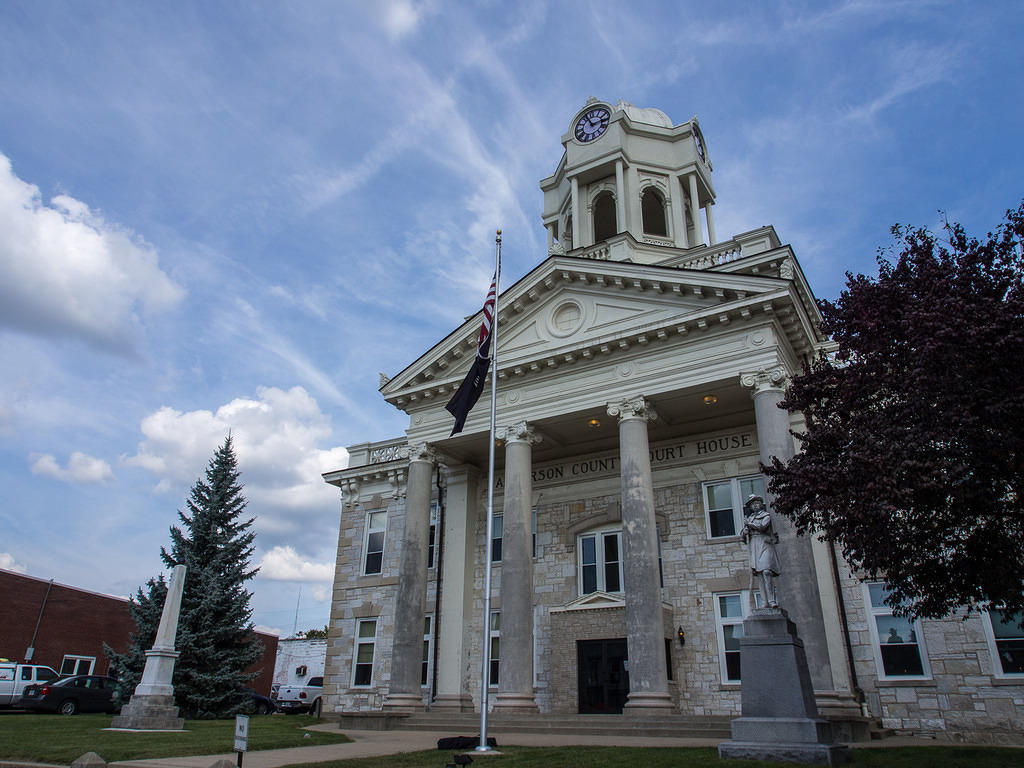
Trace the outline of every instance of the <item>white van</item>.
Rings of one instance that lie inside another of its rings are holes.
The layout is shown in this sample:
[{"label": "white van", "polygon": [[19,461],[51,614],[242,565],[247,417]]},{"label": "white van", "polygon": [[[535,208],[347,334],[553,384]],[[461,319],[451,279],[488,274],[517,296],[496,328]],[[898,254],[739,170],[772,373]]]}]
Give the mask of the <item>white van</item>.
[{"label": "white van", "polygon": [[56,679],[60,676],[50,666],[18,663],[2,659],[0,663],[0,707],[8,707],[15,706],[27,686]]}]

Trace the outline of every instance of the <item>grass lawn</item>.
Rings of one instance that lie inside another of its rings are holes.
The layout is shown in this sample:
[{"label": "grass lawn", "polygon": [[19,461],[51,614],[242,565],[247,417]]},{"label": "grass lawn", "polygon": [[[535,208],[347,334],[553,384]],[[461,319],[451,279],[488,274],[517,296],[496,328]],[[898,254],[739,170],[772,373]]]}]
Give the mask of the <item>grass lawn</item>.
[{"label": "grass lawn", "polygon": [[[713,748],[558,747],[499,747],[500,755],[476,757],[473,768],[621,768],[776,768],[786,764],[739,760],[720,760]],[[941,747],[917,747],[854,749],[852,767],[859,768],[1006,768],[1024,765],[1024,749],[955,746]],[[289,768],[378,768],[385,764],[390,768],[441,768],[453,757],[451,752],[432,750],[389,756],[385,761],[380,757],[294,765]]]},{"label": "grass lawn", "polygon": [[[186,733],[136,733],[103,730],[110,727],[112,715],[77,715],[69,717],[57,715],[6,713],[0,717],[0,758],[65,765],[86,752],[96,752],[108,762],[134,759],[227,753],[233,749],[235,719],[185,721]],[[347,742],[351,740],[341,734],[305,731],[303,727],[319,721],[307,716],[251,716],[248,744],[249,751]]]}]

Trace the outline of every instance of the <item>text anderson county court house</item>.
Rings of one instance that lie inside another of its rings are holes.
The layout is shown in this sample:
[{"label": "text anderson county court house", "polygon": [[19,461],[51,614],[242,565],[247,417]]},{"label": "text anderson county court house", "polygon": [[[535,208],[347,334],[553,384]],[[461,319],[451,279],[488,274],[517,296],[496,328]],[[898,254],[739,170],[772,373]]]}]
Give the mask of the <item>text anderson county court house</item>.
[{"label": "text anderson county court house", "polygon": [[[662,111],[591,100],[566,126],[563,158],[541,183],[549,252],[525,277],[500,292],[493,600],[488,620],[494,712],[738,715],[741,623],[753,601],[746,548],[739,539],[743,500],[765,488],[757,463],[794,455],[791,417],[777,406],[789,376],[824,345],[813,294],[790,247],[768,225],[719,241],[715,231],[711,154],[695,118],[676,126]],[[410,416],[406,437],[349,447],[351,467],[324,475],[341,493],[341,518],[325,678],[325,712],[479,708],[490,385],[460,434],[449,439],[453,418],[443,407],[470,368],[482,319],[479,312],[381,386],[383,398]],[[1024,726],[1024,640],[1016,623],[1002,624],[998,613],[915,622],[890,615],[881,584],[861,581],[826,543],[794,535],[786,520],[774,520],[781,533],[779,595],[804,641],[820,711],[826,717],[852,720],[866,715],[890,729],[949,738],[968,731],[995,740],[1019,739]]]}]

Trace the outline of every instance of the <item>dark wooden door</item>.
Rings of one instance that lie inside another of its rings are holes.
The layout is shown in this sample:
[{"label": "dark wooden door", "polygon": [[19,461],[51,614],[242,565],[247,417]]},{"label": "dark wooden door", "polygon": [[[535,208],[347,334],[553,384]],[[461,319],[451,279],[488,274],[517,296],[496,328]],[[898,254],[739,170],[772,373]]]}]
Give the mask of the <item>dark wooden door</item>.
[{"label": "dark wooden door", "polygon": [[578,659],[579,714],[621,714],[629,692],[629,684],[627,666],[627,645],[625,639],[577,641]]}]

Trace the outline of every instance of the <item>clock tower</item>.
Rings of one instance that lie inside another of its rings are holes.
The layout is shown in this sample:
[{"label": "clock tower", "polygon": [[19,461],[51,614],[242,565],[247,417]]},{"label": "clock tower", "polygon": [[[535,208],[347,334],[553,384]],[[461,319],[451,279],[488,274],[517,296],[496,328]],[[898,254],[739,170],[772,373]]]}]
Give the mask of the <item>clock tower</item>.
[{"label": "clock tower", "polygon": [[564,154],[554,174],[540,181],[544,196],[543,222],[548,232],[548,254],[568,254],[599,259],[661,265],[687,249],[716,242],[712,211],[715,195],[711,180],[712,168],[706,144],[696,117],[676,127],[665,113],[655,108],[639,108],[620,100],[615,106],[591,98],[572,120],[562,139]]}]

